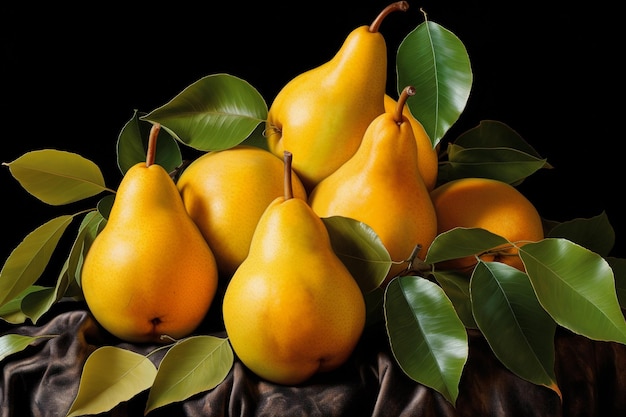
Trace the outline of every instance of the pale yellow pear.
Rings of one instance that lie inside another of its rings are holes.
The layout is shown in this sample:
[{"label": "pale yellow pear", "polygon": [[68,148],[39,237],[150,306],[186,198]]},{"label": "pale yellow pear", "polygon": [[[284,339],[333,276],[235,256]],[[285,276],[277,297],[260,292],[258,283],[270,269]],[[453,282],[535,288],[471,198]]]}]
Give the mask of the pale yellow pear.
[{"label": "pale yellow pear", "polygon": [[164,168],[151,162],[159,125],[155,125],[152,130],[147,161],[136,164],[127,171],[120,184],[106,225],[96,237],[88,251],[82,269],[81,284],[86,302],[95,319],[108,331],[122,340],[138,343],[142,342],[161,343],[187,336],[198,327],[209,310],[217,288],[217,268],[213,254],[196,226],[187,214],[175,184]]},{"label": "pale yellow pear", "polygon": [[411,124],[406,116],[401,112],[408,95],[415,93],[411,87],[403,91],[395,111],[382,114],[371,123],[364,136],[361,146],[354,156],[332,174],[318,184],[309,196],[309,204],[320,217],[341,216],[352,218],[370,226],[379,237],[394,262],[382,286],[386,284],[396,275],[408,266],[404,261],[409,260],[416,246],[422,246],[417,256],[423,260],[430,245],[436,236],[437,222],[434,208],[418,168],[417,147]]},{"label": "pale yellow pear", "polygon": [[235,353],[250,370],[265,380],[280,384],[295,385],[304,382],[316,373],[336,369],[348,359],[357,344],[365,325],[365,302],[359,286],[333,250],[327,230],[323,222],[304,200],[292,197],[288,191],[285,195],[277,198],[269,205],[259,221],[252,240],[249,255],[236,271],[226,289],[223,301],[223,318],[228,337]]},{"label": "pale yellow pear", "polygon": [[[404,106],[403,113],[408,119],[411,124],[416,141],[418,156],[418,167],[426,188],[430,191],[434,189],[437,183],[438,169],[439,160],[438,155],[438,148],[432,146],[432,143],[423,126],[412,114],[408,106]],[[385,111],[392,112],[397,107],[397,102],[390,96],[386,94],[384,99]]]},{"label": "pale yellow pear", "polygon": [[[284,164],[282,159],[262,148],[244,145],[239,145],[225,150],[208,152],[195,159],[182,173],[177,181],[177,185],[187,211],[199,228],[214,254],[221,275],[228,280],[248,254],[251,239],[259,219],[266,208],[276,197],[284,195]],[[302,183],[296,174],[291,172],[294,196],[306,201],[307,195]]]},{"label": "pale yellow pear", "polygon": [[403,1],[394,3],[384,9],[371,25],[360,26],[352,31],[332,59],[319,66],[300,74],[291,80],[279,91],[269,109],[266,126],[266,132],[269,149],[280,158],[285,149],[297,156],[293,163],[293,168],[309,191],[320,181],[339,167],[354,154],[369,123],[384,111],[384,98],[387,76],[387,49],[385,39],[378,29],[383,19],[394,10],[406,10],[409,3]]}]

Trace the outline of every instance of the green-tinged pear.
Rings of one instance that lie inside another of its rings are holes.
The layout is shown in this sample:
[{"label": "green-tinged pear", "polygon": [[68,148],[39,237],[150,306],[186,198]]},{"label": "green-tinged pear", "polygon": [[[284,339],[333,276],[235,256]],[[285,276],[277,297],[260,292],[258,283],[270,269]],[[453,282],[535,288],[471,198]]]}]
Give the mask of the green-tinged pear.
[{"label": "green-tinged pear", "polygon": [[[358,284],[332,249],[330,238],[324,223],[311,209],[305,200],[293,197],[290,184],[290,176],[285,174],[285,195],[276,198],[267,208],[259,221],[253,236],[248,256],[235,272],[228,285],[223,299],[223,315],[225,327],[232,347],[243,363],[252,371],[268,381],[289,385],[302,383],[318,372],[330,371],[344,363],[351,354],[361,336],[365,323],[365,303]],[[286,173],[291,164],[291,153],[285,152]]]},{"label": "green-tinged pear", "polygon": [[364,135],[362,143],[355,155],[332,174],[318,184],[309,196],[309,204],[320,217],[341,216],[352,218],[368,225],[376,232],[394,262],[383,284],[408,267],[406,261],[410,261],[416,247],[421,247],[416,256],[423,260],[437,232],[437,224],[435,212],[429,193],[419,172],[416,141],[408,117],[402,113],[407,98],[416,92],[412,87],[406,87],[402,93],[394,110],[380,115],[370,124]]},{"label": "green-tinged pear", "polygon": [[293,162],[293,168],[309,191],[320,181],[334,171],[353,155],[358,148],[366,128],[373,119],[384,112],[384,100],[387,76],[387,46],[379,28],[384,18],[390,13],[397,10],[406,11],[409,5],[405,0],[388,5],[371,24],[356,28],[347,37],[339,50],[332,59],[295,77],[280,90],[269,109],[266,126],[266,132],[269,149],[281,158],[284,150],[288,150],[298,157]]},{"label": "green-tinged pear", "polygon": [[151,131],[146,162],[137,163],[126,172],[120,184],[106,225],[96,237],[86,256],[82,269],[81,284],[87,305],[97,321],[112,334],[128,342],[167,342],[189,335],[200,325],[209,309],[217,289],[217,267],[213,253],[186,211],[179,193],[172,179],[162,166],[154,163],[156,140],[160,126],[156,123]]}]

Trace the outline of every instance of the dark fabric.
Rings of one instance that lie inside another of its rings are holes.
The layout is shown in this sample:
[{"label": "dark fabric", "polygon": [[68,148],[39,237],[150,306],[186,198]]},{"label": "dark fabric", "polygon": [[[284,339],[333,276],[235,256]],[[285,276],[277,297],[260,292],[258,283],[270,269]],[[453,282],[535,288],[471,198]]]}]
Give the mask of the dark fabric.
[{"label": "dark fabric", "polygon": [[[451,406],[439,393],[409,379],[393,360],[382,325],[369,328],[349,361],[337,371],[316,376],[302,386],[290,387],[272,384],[259,379],[236,360],[227,378],[215,389],[194,396],[183,402],[171,404],[153,411],[148,416],[251,416],[360,416],[389,417],[564,416],[577,416],[626,417],[626,346],[614,343],[593,341],[560,329],[555,340],[556,356],[555,371],[563,396],[563,403],[552,390],[522,380],[504,368],[491,352],[487,343],[478,332],[470,331],[470,355],[462,376],[456,408]],[[91,352],[103,345],[113,345],[144,353],[154,350],[154,346],[133,345],[121,342],[102,330],[84,306],[73,302],[61,302],[37,326],[25,325],[1,330],[27,335],[59,335],[49,339],[41,339],[23,351],[10,356],[0,363],[2,374],[0,390],[2,417],[65,416],[77,392],[83,365]],[[147,398],[147,390],[101,416],[142,416]]]}]

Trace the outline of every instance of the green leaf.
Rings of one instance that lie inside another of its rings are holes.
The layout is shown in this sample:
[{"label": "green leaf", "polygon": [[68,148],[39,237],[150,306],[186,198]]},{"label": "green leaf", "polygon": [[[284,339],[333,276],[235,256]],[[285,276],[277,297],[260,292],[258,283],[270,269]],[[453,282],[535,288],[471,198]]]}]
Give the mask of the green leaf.
[{"label": "green leaf", "polygon": [[448,260],[479,254],[504,244],[509,243],[507,239],[481,228],[467,228],[457,227],[438,235],[432,242],[425,259],[426,263],[432,264]]},{"label": "green leaf", "polygon": [[447,150],[447,161],[439,165],[438,182],[442,183],[461,178],[470,177],[493,178],[514,185],[519,183],[541,168],[551,168],[547,161],[516,132],[507,125],[501,122],[489,120],[484,120],[476,127],[467,131],[457,138],[455,142],[448,145]]},{"label": "green leaf", "polygon": [[84,365],[77,394],[68,412],[67,417],[97,414],[108,411],[120,403],[128,400],[145,390],[151,387],[158,371],[154,364],[146,357],[126,349],[113,346],[104,346],[95,350],[87,359]]},{"label": "green leaf", "polygon": [[64,215],[53,219],[40,226],[26,236],[22,242],[11,252],[0,272],[0,307],[17,296],[38,280],[45,269],[52,256],[53,252],[66,229],[72,221],[73,216]]},{"label": "green leaf", "polygon": [[212,389],[221,383],[229,373],[234,361],[234,354],[227,339],[210,336],[194,336],[185,339],[175,344],[166,354],[161,362],[147,401],[144,415],[159,407],[175,402],[184,400],[195,394]]},{"label": "green leaf", "polygon": [[6,322],[13,324],[22,324],[28,319],[27,315],[22,312],[22,300],[31,293],[40,291],[48,288],[38,285],[31,285],[15,297],[0,307],[0,318]]},{"label": "green leaf", "polygon": [[369,292],[364,294],[364,298],[366,306],[366,327],[368,327],[375,324],[384,322],[385,319],[384,314],[384,303],[383,305],[385,291],[381,286]]},{"label": "green leaf", "polygon": [[79,228],[77,236],[70,251],[70,254],[66,260],[60,273],[54,288],[47,288],[27,295],[22,302],[22,311],[35,323],[49,310],[51,306],[65,296],[68,289],[80,274],[79,270],[82,265],[83,255],[88,250],[84,248],[84,242],[93,233],[93,228],[97,229],[102,219],[98,212],[94,210],[86,214]]},{"label": "green leaf", "polygon": [[0,361],[13,354],[19,352],[23,350],[30,345],[35,341],[41,339],[49,339],[54,337],[57,335],[50,335],[30,336],[15,334],[7,334],[0,337]]},{"label": "green leaf", "polygon": [[415,87],[417,93],[406,102],[410,111],[422,124],[434,147],[457,120],[467,104],[472,86],[473,78],[469,57],[464,45],[453,33],[434,22],[425,21],[406,36],[399,46],[396,59],[397,75],[397,92],[401,92],[405,87],[411,85]]},{"label": "green leaf", "polygon": [[[117,160],[120,171],[125,174],[129,168],[138,163],[146,160],[148,141],[152,124],[139,119],[138,112],[135,111],[132,118],[125,124],[119,135],[117,143]],[[168,172],[174,171],[182,162],[182,155],[177,141],[164,129],[160,129],[157,138],[157,147],[155,155],[155,163],[161,166]]]},{"label": "green leaf", "polygon": [[476,267],[471,278],[470,287],[473,314],[478,325],[496,357],[510,370],[520,377],[536,384],[545,386],[560,394],[554,371],[554,340],[556,324],[539,303],[526,274],[508,265],[498,262],[484,262],[480,261]]},{"label": "green leaf", "polygon": [[115,195],[108,195],[100,199],[100,200],[97,205],[97,209],[100,214],[104,219],[108,219],[112,207],[115,199]]},{"label": "green leaf", "polygon": [[186,88],[169,102],[140,118],[159,124],[171,133],[173,137],[191,147],[201,151],[220,150],[230,148],[244,141],[267,117],[268,107],[260,93],[244,80],[227,74],[213,74],[200,79]]},{"label": "green leaf", "polygon": [[91,161],[77,154],[53,149],[44,149],[26,153],[12,162],[3,164],[8,166],[12,175],[26,191],[47,204],[56,205],[63,205],[87,198],[98,194],[106,189],[102,173],[97,165]]},{"label": "green leaf", "polygon": [[424,278],[412,276],[393,278],[387,287],[384,302],[387,330],[392,350],[398,364],[410,378],[439,392],[452,404],[456,402],[461,375],[468,356],[468,340],[465,328],[455,311],[452,304],[440,287]]},{"label": "green leaf", "polygon": [[548,238],[538,242],[527,243],[518,250],[539,301],[543,307],[559,325],[591,339],[605,341],[613,341],[626,344],[626,321],[621,311],[617,298],[613,271],[607,262],[597,254],[565,239],[557,238]]},{"label": "green leaf", "polygon": [[346,266],[359,285],[361,291],[365,294],[379,287],[384,280],[391,266],[391,259],[388,252],[373,229],[364,223],[350,218],[339,216],[333,216],[322,219],[329,233],[334,251]]},{"label": "green leaf", "polygon": [[453,304],[456,312],[466,328],[470,328],[477,329],[478,327],[474,319],[471,306],[470,291],[470,281],[467,275],[451,271],[435,271],[433,274],[435,278]]},{"label": "green leaf", "polygon": [[614,275],[617,296],[621,308],[626,309],[626,259],[613,257],[607,257],[606,260],[612,268]]},{"label": "green leaf", "polygon": [[603,256],[607,256],[613,247],[615,242],[615,232],[609,221],[605,211],[600,214],[588,219],[579,218],[557,224],[549,230],[546,237],[561,238],[567,239]]}]

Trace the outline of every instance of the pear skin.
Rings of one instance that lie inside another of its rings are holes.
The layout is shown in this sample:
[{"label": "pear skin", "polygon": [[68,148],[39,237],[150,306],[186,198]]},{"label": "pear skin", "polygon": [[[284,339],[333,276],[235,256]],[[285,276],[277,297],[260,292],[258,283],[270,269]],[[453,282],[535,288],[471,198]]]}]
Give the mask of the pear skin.
[{"label": "pear skin", "polygon": [[[112,334],[125,341],[136,343],[162,343],[187,336],[199,326],[209,309],[217,289],[217,268],[213,253],[186,211],[174,182],[162,166],[148,162],[142,162],[130,167],[121,181],[106,225],[94,240],[86,256],[81,272],[81,284],[86,302],[95,319]],[[150,138],[156,138],[155,128]]]},{"label": "pear skin", "polygon": [[396,10],[406,10],[409,3],[403,1],[392,4],[385,8],[370,26],[361,26],[350,32],[339,50],[332,59],[317,67],[300,74],[287,83],[278,93],[269,109],[266,124],[267,143],[270,150],[281,158],[285,149],[298,156],[293,161],[293,168],[309,192],[320,181],[338,168],[355,153],[370,122],[384,111],[384,100],[387,76],[387,49],[385,39],[378,29],[385,16]]},{"label": "pear skin", "polygon": [[304,382],[316,373],[330,371],[344,363],[351,354],[361,336],[365,323],[365,302],[358,284],[332,249],[329,235],[323,222],[302,199],[290,197],[287,191],[285,196],[277,197],[264,212],[253,235],[249,255],[236,271],[226,289],[223,301],[223,318],[228,337],[235,353],[250,370],[265,380],[286,385],[294,385]]},{"label": "pear skin", "polygon": [[[225,150],[208,152],[195,159],[183,172],[177,181],[177,185],[187,211],[202,233],[214,253],[222,279],[228,280],[247,255],[249,250],[251,239],[259,219],[266,207],[277,197],[283,195],[283,160],[267,150],[255,146],[239,145]],[[307,195],[303,185],[296,174],[292,172],[292,184],[294,196],[306,201]]]},{"label": "pear skin", "polygon": [[406,88],[398,102],[397,110],[379,115],[369,126],[360,147],[354,156],[332,174],[319,183],[309,195],[309,204],[320,217],[341,216],[352,218],[370,226],[379,237],[394,262],[381,286],[386,286],[391,279],[404,269],[417,245],[421,247],[416,256],[423,260],[437,232],[436,214],[427,189],[419,172],[416,141],[408,118],[401,112],[408,94],[414,94],[414,89]]}]

